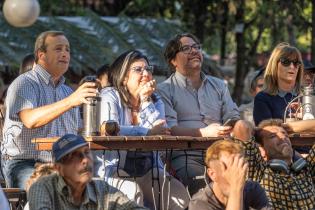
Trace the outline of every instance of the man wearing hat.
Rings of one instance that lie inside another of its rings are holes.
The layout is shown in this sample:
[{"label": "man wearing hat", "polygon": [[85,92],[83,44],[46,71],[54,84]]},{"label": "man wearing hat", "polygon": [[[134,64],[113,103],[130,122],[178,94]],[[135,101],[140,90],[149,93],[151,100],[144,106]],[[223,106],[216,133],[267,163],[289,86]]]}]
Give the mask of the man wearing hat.
[{"label": "man wearing hat", "polygon": [[71,134],[66,134],[55,142],[52,149],[53,160],[57,173],[43,177],[33,184],[29,190],[28,197],[31,210],[42,209],[57,209],[61,210],[65,209],[70,210],[78,209],[83,210],[99,210],[103,209],[110,210],[142,210],[147,209],[139,206],[129,199],[117,189],[110,186],[105,182],[101,180],[93,180],[93,163],[91,151],[88,146],[88,144],[82,136]]},{"label": "man wearing hat", "polygon": [[311,62],[307,60],[303,60],[304,68],[303,82],[303,86],[307,87],[308,86],[314,86],[315,71],[315,67]]}]

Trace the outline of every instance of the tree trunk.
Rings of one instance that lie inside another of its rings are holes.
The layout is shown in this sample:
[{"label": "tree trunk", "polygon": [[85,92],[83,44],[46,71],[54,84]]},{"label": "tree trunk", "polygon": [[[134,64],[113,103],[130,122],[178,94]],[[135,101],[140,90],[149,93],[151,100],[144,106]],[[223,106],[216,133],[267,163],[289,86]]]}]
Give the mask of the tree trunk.
[{"label": "tree trunk", "polygon": [[[236,66],[235,85],[232,97],[237,104],[239,105],[241,102],[243,89],[244,87],[244,80],[245,76],[244,73],[245,57],[245,52],[246,48],[245,47],[244,36],[244,32],[241,28],[239,31],[236,31],[236,54],[237,52]],[[245,5],[244,0],[240,0],[239,3],[236,14],[236,22],[240,27],[244,29],[244,9]]]},{"label": "tree trunk", "polygon": [[286,23],[287,24],[287,28],[289,40],[289,44],[293,46],[296,46],[296,40],[294,31],[294,27],[292,23],[292,17],[293,19],[292,15],[288,15]]},{"label": "tree trunk", "polygon": [[221,22],[221,38],[220,55],[220,65],[222,65],[222,67],[225,63],[226,44],[226,42],[227,27],[228,19],[228,14],[229,12],[228,3],[229,2],[225,1],[221,4],[223,4],[223,18]]}]

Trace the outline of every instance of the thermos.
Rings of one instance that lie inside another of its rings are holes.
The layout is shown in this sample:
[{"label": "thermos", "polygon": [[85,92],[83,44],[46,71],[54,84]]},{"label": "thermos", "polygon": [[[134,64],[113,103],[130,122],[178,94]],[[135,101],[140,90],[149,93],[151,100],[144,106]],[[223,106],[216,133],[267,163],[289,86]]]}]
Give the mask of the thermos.
[{"label": "thermos", "polygon": [[308,87],[304,87],[303,92],[302,103],[303,109],[302,107],[303,113],[303,120],[314,119],[314,117],[312,107],[313,88],[314,87],[309,86]]},{"label": "thermos", "polygon": [[[100,111],[101,97],[97,96],[95,97],[89,97],[85,98],[90,102],[87,104],[83,104],[83,128],[82,135],[85,136],[99,136],[100,134]],[[95,77],[91,76],[87,77],[86,77],[84,82],[97,82]]]}]

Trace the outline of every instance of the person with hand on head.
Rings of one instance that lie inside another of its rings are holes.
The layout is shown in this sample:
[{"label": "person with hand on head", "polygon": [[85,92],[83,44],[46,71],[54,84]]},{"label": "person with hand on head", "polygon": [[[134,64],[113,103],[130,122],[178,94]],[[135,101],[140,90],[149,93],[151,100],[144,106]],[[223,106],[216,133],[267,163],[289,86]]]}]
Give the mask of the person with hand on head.
[{"label": "person with hand on head", "polygon": [[212,180],[208,185],[193,196],[189,204],[189,210],[232,210],[255,209],[268,209],[269,207],[268,200],[265,192],[257,182],[250,181],[246,181],[246,177],[248,168],[248,165],[244,157],[244,153],[243,149],[240,145],[229,140],[219,140],[212,144],[207,150],[205,160],[207,167],[207,176]]},{"label": "person with hand on head", "polygon": [[24,188],[25,183],[33,172],[35,163],[38,162],[47,162],[51,161],[51,152],[45,152],[37,151],[31,140],[35,138],[53,136],[60,136],[69,133],[76,134],[80,126],[80,118],[78,105],[89,102],[85,98],[96,96],[97,92],[94,83],[84,83],[74,93],[65,83],[64,73],[67,71],[70,61],[70,44],[64,33],[60,31],[47,31],[40,34],[36,39],[34,51],[36,65],[29,71],[16,78],[9,87],[5,105],[7,106],[3,131],[3,141],[1,142],[2,162],[6,182],[9,187],[15,187]]},{"label": "person with hand on head", "polygon": [[[101,91],[102,102],[101,103],[101,122],[105,122],[109,120],[117,121],[120,127],[119,135],[132,136],[161,135],[170,135],[165,119],[164,105],[159,95],[155,93],[156,87],[156,82],[152,77],[153,67],[149,63],[148,58],[138,50],[130,50],[122,54],[111,64],[109,74],[109,81],[112,86],[106,88]],[[134,199],[142,191],[143,198],[145,206],[155,209],[156,206],[159,209],[185,209],[188,205],[189,197],[183,185],[176,179],[172,177],[163,170],[163,164],[158,153],[154,152],[126,151],[115,151],[111,152],[106,152],[103,158],[98,157],[100,161],[104,160],[106,164],[100,163],[106,167],[97,169],[99,176],[105,176],[106,181],[124,192],[129,193],[130,198]],[[129,179],[121,180],[118,174],[123,174],[130,177]],[[164,187],[158,185],[165,183]],[[159,189],[161,189],[161,193],[159,196]]]},{"label": "person with hand on head", "polygon": [[92,179],[93,175],[93,158],[90,150],[88,144],[82,136],[71,134],[66,134],[54,143],[52,149],[54,166],[57,172],[40,178],[36,182],[32,184],[28,192],[28,197],[30,209],[35,210],[49,209],[68,210],[141,210],[145,210],[146,208],[139,206],[134,202],[129,200],[125,195],[115,188],[112,187],[102,180],[96,180]]},{"label": "person with hand on head", "polygon": [[[261,122],[255,130],[254,133],[251,127],[241,136],[237,134],[234,137],[234,141],[243,145],[245,152],[245,156],[248,161],[248,178],[258,182],[265,190],[268,198],[273,209],[315,209],[315,190],[314,186],[315,164],[315,145],[314,145],[305,159],[294,154],[290,139],[282,120],[276,119],[269,119]],[[291,122],[287,124],[300,126],[303,125],[298,122]]]},{"label": "person with hand on head", "polygon": [[[174,72],[167,80],[158,85],[158,93],[160,94],[165,105],[165,111],[167,123],[171,130],[171,134],[175,136],[217,137],[225,137],[229,136],[231,132],[234,132],[233,126],[221,126],[229,119],[240,119],[238,108],[231,98],[229,91],[224,81],[204,74],[201,70],[203,59],[201,45],[197,38],[191,34],[178,34],[167,43],[164,56],[169,66]],[[176,151],[172,153],[171,164],[175,171],[176,175],[188,188],[192,195],[205,185],[203,178],[204,170],[203,151],[190,151],[188,152]],[[245,122],[240,120],[235,124],[242,124]]]}]

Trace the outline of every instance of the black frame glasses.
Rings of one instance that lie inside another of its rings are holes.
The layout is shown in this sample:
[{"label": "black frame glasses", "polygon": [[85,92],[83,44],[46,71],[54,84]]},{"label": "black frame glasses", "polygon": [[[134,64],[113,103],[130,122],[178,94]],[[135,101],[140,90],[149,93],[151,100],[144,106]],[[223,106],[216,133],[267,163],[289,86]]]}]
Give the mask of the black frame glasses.
[{"label": "black frame glasses", "polygon": [[291,65],[291,63],[293,64],[295,68],[299,68],[301,65],[302,64],[301,61],[297,60],[298,59],[292,60],[285,58],[280,58],[279,60],[281,64],[285,67],[287,67]]},{"label": "black frame glasses", "polygon": [[179,48],[179,51],[184,53],[185,54],[190,54],[192,52],[192,48],[193,49],[197,51],[201,51],[201,45],[196,43],[197,44],[189,45],[184,45]]},{"label": "black frame glasses", "polygon": [[143,66],[145,67],[139,66],[135,66],[131,68],[130,69],[134,72],[138,73],[139,74],[143,74],[143,73],[145,70],[150,73],[153,74],[154,68],[154,66],[150,65],[146,66]]}]

